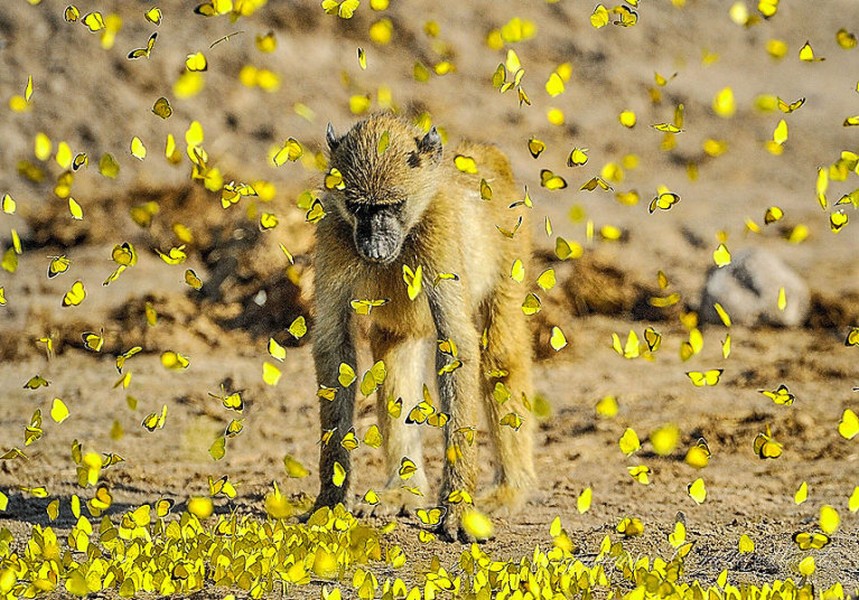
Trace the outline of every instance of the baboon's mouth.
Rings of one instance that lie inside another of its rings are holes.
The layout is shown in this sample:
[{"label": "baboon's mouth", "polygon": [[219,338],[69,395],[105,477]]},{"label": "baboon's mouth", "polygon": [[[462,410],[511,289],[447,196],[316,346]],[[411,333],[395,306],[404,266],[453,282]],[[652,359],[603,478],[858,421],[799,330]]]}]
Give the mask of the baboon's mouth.
[{"label": "baboon's mouth", "polygon": [[361,258],[374,264],[385,265],[393,263],[400,253],[400,245],[392,240],[373,240],[369,241],[356,241],[356,249]]}]

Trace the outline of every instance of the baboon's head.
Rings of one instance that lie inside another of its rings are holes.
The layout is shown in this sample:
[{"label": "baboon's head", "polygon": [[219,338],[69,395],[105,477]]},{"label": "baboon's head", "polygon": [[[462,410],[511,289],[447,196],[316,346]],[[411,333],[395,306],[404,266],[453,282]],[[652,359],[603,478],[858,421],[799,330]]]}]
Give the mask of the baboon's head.
[{"label": "baboon's head", "polygon": [[[329,199],[334,201],[338,213],[352,228],[356,251],[365,260],[381,264],[391,263],[398,257],[410,231],[419,222],[438,187],[438,170],[442,156],[442,140],[434,126],[427,134],[403,119],[384,114],[374,116],[358,123],[345,135],[338,137],[329,123],[326,139],[330,150],[330,170],[326,184]],[[342,178],[342,184],[338,180],[334,168]]]}]

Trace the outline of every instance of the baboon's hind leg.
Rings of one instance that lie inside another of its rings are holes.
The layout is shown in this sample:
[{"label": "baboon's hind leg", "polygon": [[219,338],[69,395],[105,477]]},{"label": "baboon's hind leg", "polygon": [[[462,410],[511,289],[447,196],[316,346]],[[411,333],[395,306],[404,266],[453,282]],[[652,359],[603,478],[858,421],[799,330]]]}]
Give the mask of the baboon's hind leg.
[{"label": "baboon's hind leg", "polygon": [[[483,351],[481,365],[481,383],[489,429],[495,450],[497,462],[494,487],[479,499],[478,507],[490,513],[512,513],[522,508],[536,481],[533,459],[535,421],[524,399],[532,399],[531,361],[531,341],[529,329],[521,311],[519,297],[511,281],[504,283],[487,309],[487,348]],[[519,419],[521,423],[518,430],[514,427]],[[509,424],[500,424],[505,417]]]}]

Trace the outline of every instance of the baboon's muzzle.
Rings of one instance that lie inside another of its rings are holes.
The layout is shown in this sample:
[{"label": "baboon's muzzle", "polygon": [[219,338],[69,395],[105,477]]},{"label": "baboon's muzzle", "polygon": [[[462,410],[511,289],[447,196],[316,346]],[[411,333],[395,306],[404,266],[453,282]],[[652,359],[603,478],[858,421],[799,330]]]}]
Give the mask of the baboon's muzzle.
[{"label": "baboon's muzzle", "polygon": [[382,264],[386,264],[395,260],[400,253],[404,237],[402,227],[396,216],[385,210],[379,211],[359,218],[354,231],[354,239],[357,250],[361,257],[371,262]]}]

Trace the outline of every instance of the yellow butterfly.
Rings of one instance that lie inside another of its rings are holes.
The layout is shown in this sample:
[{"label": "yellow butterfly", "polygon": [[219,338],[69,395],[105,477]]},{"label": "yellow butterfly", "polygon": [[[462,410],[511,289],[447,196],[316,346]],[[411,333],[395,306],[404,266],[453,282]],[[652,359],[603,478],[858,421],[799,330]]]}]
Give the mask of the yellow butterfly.
[{"label": "yellow butterfly", "polygon": [[336,396],[337,388],[324,386],[320,385],[317,391],[317,397],[330,401],[334,400]]},{"label": "yellow butterfly", "polygon": [[511,428],[515,431],[519,430],[524,422],[521,416],[514,412],[510,412],[503,416],[499,421],[500,424],[507,426]]},{"label": "yellow butterfly", "polygon": [[180,353],[173,351],[164,351],[161,355],[160,359],[163,366],[170,370],[182,370],[187,369],[190,364],[190,360]]},{"label": "yellow butterfly", "polygon": [[702,437],[698,439],[695,445],[688,450],[684,461],[689,465],[695,468],[700,469],[707,466],[711,457],[711,452],[708,444],[705,438]]},{"label": "yellow butterfly", "polygon": [[41,409],[36,409],[31,418],[29,425],[25,426],[24,434],[25,446],[28,446],[32,443],[40,439],[43,435]]},{"label": "yellow butterfly", "polygon": [[472,157],[459,154],[454,156],[454,164],[459,171],[469,174],[476,174],[478,171],[476,161]]},{"label": "yellow butterfly", "polygon": [[425,399],[410,410],[405,420],[406,424],[417,424],[419,425],[425,423],[430,416],[435,412],[435,407]]},{"label": "yellow butterfly", "polygon": [[357,378],[356,374],[353,368],[349,365],[345,363],[340,363],[339,368],[338,383],[344,388],[348,388]]},{"label": "yellow butterfly", "polygon": [[820,62],[825,60],[825,58],[816,58],[814,55],[813,49],[807,40],[800,49],[799,54],[799,60],[807,62]]},{"label": "yellow butterfly", "polygon": [[628,457],[638,451],[641,447],[639,438],[634,430],[628,426],[619,440],[619,446],[622,453]]},{"label": "yellow butterfly", "polygon": [[80,280],[76,280],[69,291],[64,296],[62,302],[62,307],[75,306],[81,305],[86,296],[86,291],[83,284]]},{"label": "yellow butterfly", "polygon": [[445,427],[451,416],[447,413],[439,411],[435,411],[427,417],[426,421],[429,426],[440,428]]},{"label": "yellow butterfly", "polygon": [[363,376],[360,386],[361,392],[366,396],[372,394],[384,381],[387,375],[387,371],[384,362],[380,360],[375,363]]},{"label": "yellow butterfly", "polygon": [[731,254],[727,247],[724,243],[720,243],[716,250],[713,253],[713,260],[717,267],[721,268],[730,264],[731,260]]},{"label": "yellow butterfly", "polygon": [[693,385],[697,387],[714,386],[718,384],[721,376],[725,369],[712,369],[704,372],[696,371],[690,371],[686,373]]},{"label": "yellow butterfly", "polygon": [[851,326],[849,330],[845,339],[845,346],[859,346],[859,327],[855,326]]},{"label": "yellow butterfly", "polygon": [[98,334],[94,332],[88,331],[84,332],[81,336],[85,349],[95,352],[100,352],[104,343],[103,332],[103,328]]},{"label": "yellow butterfly", "polygon": [[668,210],[681,200],[680,196],[672,192],[665,191],[660,193],[651,200],[648,209],[651,214],[657,209],[664,210]]},{"label": "yellow butterfly", "polygon": [[225,429],[224,434],[224,438],[233,438],[240,434],[244,427],[244,419],[232,419]]},{"label": "yellow butterfly", "polygon": [[125,363],[129,358],[142,351],[142,346],[134,346],[124,353],[117,356],[116,359],[116,366],[117,372],[121,374]]},{"label": "yellow butterfly", "polygon": [[205,55],[201,52],[195,52],[197,53],[187,55],[186,57],[185,64],[188,71],[193,72],[203,72],[208,70],[208,63]]},{"label": "yellow butterfly", "polygon": [[568,185],[566,181],[562,176],[558,175],[547,169],[542,169],[540,172],[541,186],[549,190],[556,190],[565,189]]},{"label": "yellow butterfly", "polygon": [[381,433],[377,425],[374,424],[369,427],[364,436],[362,440],[364,444],[373,448],[377,448],[381,447],[383,441]]},{"label": "yellow butterfly", "polygon": [[3,195],[2,201],[0,201],[0,207],[4,213],[9,214],[14,214],[16,210],[17,202],[7,193]]},{"label": "yellow butterfly", "polygon": [[356,435],[354,428],[352,428],[343,436],[340,442],[341,446],[348,451],[352,451],[356,449],[359,445],[359,441]]},{"label": "yellow butterfly", "polygon": [[163,261],[169,265],[177,265],[183,263],[187,258],[185,251],[186,244],[183,244],[177,247],[171,247],[166,254],[160,251],[160,249],[156,249],[156,253],[160,256]]},{"label": "yellow butterfly", "polygon": [[121,244],[115,245],[111,253],[111,259],[119,265],[124,266],[132,266],[136,264],[137,260],[137,254],[132,244],[128,242],[124,242]]},{"label": "yellow butterfly", "polygon": [[153,7],[147,11],[144,15],[146,20],[152,23],[157,26],[161,25],[162,17],[162,13],[161,9],[157,7]]},{"label": "yellow butterfly", "polygon": [[208,483],[210,496],[213,497],[219,495],[223,495],[229,498],[235,498],[236,494],[236,490],[233,484],[228,480],[228,476],[224,475],[217,480],[214,480],[210,475],[208,478]]},{"label": "yellow butterfly", "polygon": [[525,298],[521,307],[523,313],[527,316],[531,316],[540,312],[542,305],[540,298],[532,293],[528,293]]},{"label": "yellow butterfly", "polygon": [[856,35],[850,32],[843,28],[840,28],[836,33],[836,39],[840,47],[844,49],[851,49],[856,47],[858,42]]},{"label": "yellow butterfly", "polygon": [[412,460],[407,457],[403,457],[401,460],[401,463],[398,469],[398,475],[401,480],[405,481],[409,479],[417,472],[417,468],[416,464]]},{"label": "yellow butterfly", "polygon": [[795,532],[792,537],[793,541],[798,545],[801,550],[817,550],[821,549],[830,543],[830,539],[828,535],[818,532]]},{"label": "yellow butterfly", "polygon": [[757,390],[762,394],[771,399],[775,404],[787,406],[792,405],[795,399],[795,395],[791,393],[786,385],[782,384],[774,391],[762,390]]},{"label": "yellow butterfly", "polygon": [[528,149],[531,155],[534,159],[538,158],[546,148],[545,143],[538,139],[531,136],[528,141]]},{"label": "yellow butterfly", "polygon": [[436,539],[438,537],[433,533],[426,530],[418,530],[418,540],[422,543],[428,543]]},{"label": "yellow butterfly", "polygon": [[634,330],[630,330],[626,342],[622,346],[620,337],[617,333],[612,333],[612,347],[616,353],[625,358],[629,359],[633,359],[640,356],[641,346],[639,339]]},{"label": "yellow butterfly", "polygon": [[350,19],[361,2],[358,0],[343,0],[339,2],[336,0],[322,0],[321,6],[327,14],[336,15],[344,19]]},{"label": "yellow butterfly", "polygon": [[516,224],[511,231],[496,224],[496,229],[503,235],[508,238],[512,239],[518,231],[521,226],[523,221],[523,216],[519,216]]},{"label": "yellow butterfly", "polygon": [[168,99],[164,97],[159,97],[155,102],[151,110],[152,113],[158,116],[163,119],[167,119],[173,114],[173,110],[170,104]]},{"label": "yellow butterfly", "polygon": [[67,272],[70,266],[71,262],[64,254],[59,256],[51,256],[51,261],[49,264],[47,272],[47,277],[50,279]]},{"label": "yellow butterfly", "polygon": [[377,299],[373,300],[365,299],[353,299],[350,303],[353,310],[360,315],[369,315],[373,309],[384,305],[388,303],[390,299]]},{"label": "yellow butterfly", "polygon": [[627,469],[631,477],[632,477],[639,483],[643,485],[649,485],[650,481],[649,476],[651,472],[650,468],[644,465],[635,466],[627,467]]},{"label": "yellow butterfly", "polygon": [[298,316],[293,321],[288,328],[288,332],[297,340],[302,338],[306,334],[308,330],[305,317],[303,316]]},{"label": "yellow butterfly", "polygon": [[588,162],[589,157],[587,148],[581,148],[575,147],[571,150],[566,163],[568,167],[583,166]]},{"label": "yellow butterfly", "polygon": [[616,528],[617,532],[627,537],[631,537],[641,535],[644,531],[644,524],[638,517],[624,517],[619,523]]},{"label": "yellow butterfly", "polygon": [[81,15],[80,11],[77,7],[73,5],[68,5],[64,11],[64,21],[71,23],[75,22],[79,19]]},{"label": "yellow butterfly", "polygon": [[431,527],[436,526],[441,523],[446,514],[447,510],[446,507],[438,506],[439,507],[425,508],[420,508],[416,509],[416,515],[421,523],[423,525]]},{"label": "yellow butterfly", "polygon": [[60,423],[67,419],[70,413],[65,403],[59,398],[55,397],[52,402],[52,406],[50,410],[50,416],[56,423]]},{"label": "yellow butterfly", "polygon": [[285,162],[290,161],[294,162],[300,158],[303,154],[303,148],[296,138],[289,137],[284,143],[282,147],[276,152],[272,158],[273,161],[276,166],[282,166]]},{"label": "yellow butterfly", "polygon": [[341,190],[345,189],[346,185],[342,175],[338,169],[332,167],[325,176],[324,181],[325,188],[330,190],[334,189]]},{"label": "yellow butterfly", "polygon": [[80,21],[93,33],[105,28],[105,23],[103,15],[98,10],[85,15]]},{"label": "yellow butterfly", "polygon": [[210,0],[195,7],[194,12],[199,15],[209,17],[229,13],[233,8],[233,4],[231,0]]},{"label": "yellow butterfly", "polygon": [[[841,436],[846,439],[849,440],[859,435],[859,416],[851,409],[848,408],[844,410],[838,426],[838,431]],[[854,388],[855,392],[859,388]]]},{"label": "yellow butterfly", "polygon": [[767,425],[765,433],[759,433],[756,437],[753,444],[755,452],[761,459],[774,459],[780,457],[782,453],[783,446],[772,437],[770,426]]},{"label": "yellow butterfly", "polygon": [[704,481],[703,479],[699,477],[687,486],[687,491],[690,497],[699,505],[705,501],[707,496],[707,492]]},{"label": "yellow butterfly", "polygon": [[75,171],[79,170],[82,167],[88,166],[88,155],[82,152],[75,155],[72,161],[72,170]]},{"label": "yellow butterfly", "polygon": [[550,338],[550,346],[557,352],[566,347],[568,343],[566,337],[561,329],[557,326],[553,326],[551,331]]},{"label": "yellow butterfly", "polygon": [[144,57],[148,58],[158,36],[158,32],[155,32],[150,35],[145,48],[138,48],[133,50],[128,53],[127,58],[131,60],[138,59]]},{"label": "yellow butterfly", "polygon": [[682,517],[682,513],[678,513],[678,520],[675,523],[674,529],[670,535],[669,533],[668,539],[669,543],[676,549],[686,543],[686,530],[685,523],[679,517]]},{"label": "yellow butterfly", "polygon": [[305,219],[307,223],[314,224],[322,220],[327,214],[324,210],[322,203],[319,199],[314,199],[310,208],[305,215]]},{"label": "yellow butterfly", "polygon": [[473,499],[471,495],[464,490],[457,489],[452,491],[448,496],[448,501],[452,504],[459,504],[463,503],[468,504],[473,504]]},{"label": "yellow butterfly", "polygon": [[647,327],[643,333],[646,343],[650,352],[656,352],[659,348],[661,344],[662,336],[661,334],[651,327]]},{"label": "yellow butterfly", "polygon": [[152,432],[158,429],[162,429],[166,423],[167,409],[167,405],[164,404],[160,412],[153,412],[143,419],[141,425],[149,431]]},{"label": "yellow butterfly", "polygon": [[243,400],[240,392],[234,392],[227,394],[223,385],[221,385],[221,394],[217,395],[210,392],[207,394],[210,396],[221,401],[224,407],[224,408],[238,412],[242,412],[244,408]]},{"label": "yellow butterfly", "polygon": [[362,498],[362,501],[372,506],[376,506],[376,505],[380,504],[381,500],[378,495],[374,490],[370,489],[369,488]]},{"label": "yellow butterfly", "polygon": [[403,399],[400,397],[396,398],[390,397],[387,402],[387,411],[390,417],[394,419],[399,419],[402,413]]},{"label": "yellow butterfly", "polygon": [[848,222],[850,217],[842,210],[830,212],[830,228],[833,233],[839,233]]},{"label": "yellow butterfly", "polygon": [[580,188],[581,191],[592,191],[599,187],[604,191],[608,191],[613,190],[613,187],[608,184],[602,177],[596,176],[590,179],[583,184]]},{"label": "yellow butterfly", "polygon": [[403,264],[402,268],[403,272],[403,280],[407,287],[407,292],[409,299],[413,301],[419,295],[422,290],[422,266],[418,265],[413,271],[408,265]]},{"label": "yellow butterfly", "polygon": [[283,460],[284,466],[288,477],[293,478],[303,478],[309,475],[309,472],[300,462],[290,455],[286,455]]},{"label": "yellow butterfly", "polygon": [[479,190],[480,198],[485,201],[492,201],[492,190],[489,184],[485,179],[481,178],[480,183]]},{"label": "yellow butterfly", "polygon": [[92,506],[98,510],[102,511],[106,510],[111,506],[113,499],[112,495],[107,487],[104,483],[100,483],[97,488],[93,499],[90,501]]},{"label": "yellow butterfly", "polygon": [[185,283],[192,288],[196,290],[200,290],[203,286],[203,282],[197,275],[193,269],[186,269],[184,276]]}]

